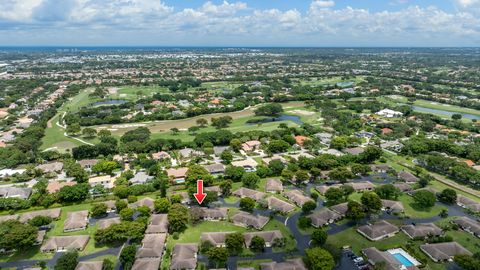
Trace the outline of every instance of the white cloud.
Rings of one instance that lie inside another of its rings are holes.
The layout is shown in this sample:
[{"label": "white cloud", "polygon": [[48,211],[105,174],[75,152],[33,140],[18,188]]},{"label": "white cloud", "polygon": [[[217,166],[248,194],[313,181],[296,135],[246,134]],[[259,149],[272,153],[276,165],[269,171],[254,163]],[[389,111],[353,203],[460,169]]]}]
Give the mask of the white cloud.
[{"label": "white cloud", "polygon": [[314,2],[313,0],[310,6],[311,9],[320,9],[329,8],[335,6],[335,2],[331,0],[315,0]]},{"label": "white cloud", "polygon": [[[3,5],[0,11],[0,21],[5,27],[0,28],[0,43],[16,42],[21,43],[29,41],[37,44],[50,37],[50,43],[63,42],[73,42],[79,38],[83,42],[113,43],[137,42],[137,44],[166,45],[184,44],[188,45],[203,44],[215,45],[224,44],[240,45],[244,44],[293,45],[422,45],[471,45],[480,43],[480,18],[470,11],[480,0],[455,0],[460,7],[459,11],[447,12],[435,7],[426,7],[412,6],[400,10],[375,12],[364,9],[348,7],[344,8],[334,8],[335,1],[312,1],[307,11],[302,13],[296,9],[284,10],[274,9],[254,9],[239,1],[224,1],[218,4],[209,1],[197,8],[186,8],[179,11],[159,0],[1,0]],[[11,31],[18,40],[2,38],[13,35],[2,34]]]}]

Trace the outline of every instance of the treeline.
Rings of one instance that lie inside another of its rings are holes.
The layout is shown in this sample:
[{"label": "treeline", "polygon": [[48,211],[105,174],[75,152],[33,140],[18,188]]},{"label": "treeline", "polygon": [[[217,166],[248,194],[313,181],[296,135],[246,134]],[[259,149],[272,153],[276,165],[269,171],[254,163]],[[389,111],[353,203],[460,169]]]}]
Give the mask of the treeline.
[{"label": "treeline", "polygon": [[439,154],[431,154],[427,155],[423,155],[418,158],[418,162],[423,166],[429,170],[435,172],[446,175],[458,182],[463,184],[468,185],[476,189],[480,189],[480,172],[473,168],[469,166],[465,163],[452,158],[449,158]]}]

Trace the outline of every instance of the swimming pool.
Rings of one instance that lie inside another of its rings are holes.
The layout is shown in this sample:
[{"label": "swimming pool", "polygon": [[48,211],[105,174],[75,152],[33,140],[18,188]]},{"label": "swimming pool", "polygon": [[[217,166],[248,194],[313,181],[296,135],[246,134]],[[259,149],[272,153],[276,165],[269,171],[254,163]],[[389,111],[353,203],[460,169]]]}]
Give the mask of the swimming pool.
[{"label": "swimming pool", "polygon": [[391,255],[403,265],[407,267],[412,266],[414,266],[414,263],[413,263],[407,258],[400,253],[395,253]]},{"label": "swimming pool", "polygon": [[403,265],[402,269],[406,269],[406,267],[415,266],[417,266],[421,264],[413,257],[404,250],[401,248],[395,248],[397,249],[393,249],[387,250],[388,253],[393,256],[393,258]]}]

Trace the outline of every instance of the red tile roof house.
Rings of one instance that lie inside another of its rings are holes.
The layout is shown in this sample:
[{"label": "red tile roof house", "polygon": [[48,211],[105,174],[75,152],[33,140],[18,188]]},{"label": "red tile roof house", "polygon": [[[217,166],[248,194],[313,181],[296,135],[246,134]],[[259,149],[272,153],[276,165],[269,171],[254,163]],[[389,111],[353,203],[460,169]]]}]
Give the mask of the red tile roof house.
[{"label": "red tile roof house", "polygon": [[155,160],[164,160],[171,159],[171,158],[170,154],[164,151],[159,151],[161,152],[152,153],[152,158]]},{"label": "red tile roof house", "polygon": [[244,227],[251,227],[260,230],[269,222],[270,218],[265,216],[258,215],[254,215],[246,212],[240,211],[231,217],[231,221],[236,225]]},{"label": "red tile roof house", "polygon": [[381,131],[382,135],[389,134],[393,132],[393,130],[389,128],[382,128]]},{"label": "red tile roof house", "polygon": [[451,261],[454,256],[461,254],[472,256],[473,254],[462,246],[456,242],[446,242],[442,243],[438,243],[426,244],[420,246],[420,249],[435,262],[446,261]]},{"label": "red tile roof house", "polygon": [[260,148],[261,144],[261,142],[256,140],[251,140],[253,141],[248,141],[242,144],[242,150],[244,150],[246,152],[251,152],[256,150]]},{"label": "red tile roof house", "polygon": [[305,136],[298,135],[294,137],[296,144],[302,147],[303,147],[303,146],[305,142],[306,141],[311,139]]},{"label": "red tile roof house", "polygon": [[360,226],[357,230],[357,231],[368,239],[372,241],[378,241],[387,238],[392,237],[397,233],[399,232],[399,228],[396,226],[391,224],[384,220],[381,220],[374,223],[375,224],[371,224]]}]

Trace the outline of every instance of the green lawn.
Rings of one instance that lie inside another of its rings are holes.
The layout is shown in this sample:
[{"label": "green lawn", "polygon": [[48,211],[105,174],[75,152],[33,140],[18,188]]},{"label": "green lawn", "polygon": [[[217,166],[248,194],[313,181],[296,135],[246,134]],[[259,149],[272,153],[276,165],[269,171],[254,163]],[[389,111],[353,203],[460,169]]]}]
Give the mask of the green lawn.
[{"label": "green lawn", "polygon": [[225,221],[204,221],[194,226],[189,225],[186,231],[180,234],[178,240],[173,239],[172,235],[169,235],[167,247],[172,248],[177,243],[196,243],[200,244],[200,237],[202,233],[207,232],[245,232],[247,228],[240,227],[232,224],[232,223]]},{"label": "green lawn", "polygon": [[412,218],[427,218],[435,216],[438,216],[443,209],[447,209],[445,207],[436,205],[434,207],[426,209],[420,209],[416,207],[413,199],[410,195],[403,194],[399,197],[399,201],[403,203],[405,211],[405,215]]},{"label": "green lawn", "polygon": [[356,228],[351,228],[339,233],[332,235],[328,236],[327,243],[339,248],[346,246],[351,246],[354,252],[360,255],[360,251],[368,247],[376,247],[379,249],[384,250],[400,246],[408,241],[409,238],[403,233],[398,233],[393,237],[388,238],[380,241],[370,241],[356,231]]},{"label": "green lawn", "polygon": [[277,220],[273,219],[271,219],[263,229],[263,231],[265,231],[280,230],[282,234],[286,239],[286,243],[285,247],[281,248],[274,248],[274,252],[292,251],[296,250],[296,241],[291,233],[287,227],[282,223]]}]

